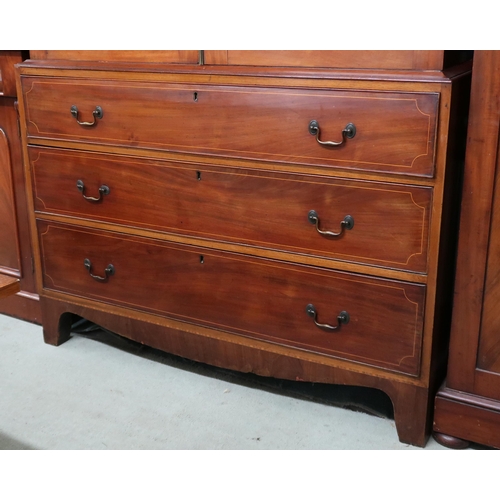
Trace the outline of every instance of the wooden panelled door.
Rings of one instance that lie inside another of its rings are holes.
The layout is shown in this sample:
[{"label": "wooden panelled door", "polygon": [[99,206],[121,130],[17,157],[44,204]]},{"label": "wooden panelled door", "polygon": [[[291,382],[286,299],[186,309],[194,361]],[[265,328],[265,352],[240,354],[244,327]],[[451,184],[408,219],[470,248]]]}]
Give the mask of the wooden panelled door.
[{"label": "wooden panelled door", "polygon": [[450,343],[450,352],[446,384],[438,393],[435,407],[434,424],[435,438],[449,447],[463,447],[465,440],[500,448],[500,153],[500,51],[476,51],[474,57],[471,100],[461,215],[453,316]]},{"label": "wooden panelled door", "polygon": [[9,119],[9,110],[5,98],[0,101],[0,215],[0,236],[2,243],[0,246],[0,273],[12,275],[15,274],[19,277],[20,263],[20,259],[17,242],[18,238],[16,219],[12,173],[11,152],[8,134],[2,123]]},{"label": "wooden panelled door", "polygon": [[[495,187],[492,200],[489,239],[484,286],[484,295],[474,380],[474,392],[482,396],[500,400],[500,156],[497,149],[495,176],[494,183]],[[500,108],[497,113],[496,123],[489,122],[490,129],[496,139],[497,146],[500,142],[499,131]],[[500,85],[498,85],[495,94],[500,97]],[[499,101],[497,97],[496,103],[492,102],[489,104],[498,106]]]},{"label": "wooden panelled door", "polygon": [[460,336],[452,334],[448,387],[495,399],[500,400],[500,311],[498,306],[500,299],[500,168],[498,150],[500,130],[500,53],[496,51],[476,52],[473,71],[475,76],[473,83],[463,203],[457,275],[456,298],[453,332],[461,332]]},{"label": "wooden panelled door", "polygon": [[0,298],[9,296],[19,291],[19,283],[21,263],[18,242],[17,220],[15,209],[15,201],[12,164],[11,159],[11,149],[9,143],[9,131],[5,125],[9,118],[8,99],[3,97],[0,101]]},{"label": "wooden panelled door", "polygon": [[15,64],[22,62],[23,58],[21,51],[0,51],[0,298],[0,314],[6,314],[33,322],[39,322],[41,318],[39,300],[35,290],[32,255],[25,182],[23,167],[20,132],[18,120],[15,75]]}]

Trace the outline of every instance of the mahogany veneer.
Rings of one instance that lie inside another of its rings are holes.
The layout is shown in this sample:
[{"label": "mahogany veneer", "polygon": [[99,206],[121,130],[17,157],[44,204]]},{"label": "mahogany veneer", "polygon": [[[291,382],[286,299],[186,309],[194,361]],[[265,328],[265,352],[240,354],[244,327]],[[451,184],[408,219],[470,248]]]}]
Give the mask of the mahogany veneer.
[{"label": "mahogany veneer", "polygon": [[500,176],[500,51],[477,51],[474,58],[471,103],[468,131],[463,197],[461,215],[453,318],[450,342],[450,355],[446,382],[437,395],[435,403],[434,429],[436,439],[446,446],[463,447],[470,441],[500,449],[500,310],[498,306],[500,298],[500,192],[499,188]]},{"label": "mahogany veneer", "polygon": [[369,50],[358,51],[340,50],[300,50],[280,51],[258,50],[211,50],[204,53],[205,64],[242,65],[322,68],[375,69],[416,70],[442,70],[445,66],[445,52],[437,50],[432,51],[398,50],[391,51]]},{"label": "mahogany veneer", "polygon": [[11,277],[0,274],[0,299],[2,299],[20,291],[19,280]]},{"label": "mahogany veneer", "polygon": [[[257,338],[349,359],[361,360],[365,363],[415,375],[419,373],[423,306],[425,287],[421,285],[360,277],[354,275],[304,266],[284,264],[266,259],[251,258],[228,252],[217,252],[192,245],[188,246],[65,226],[39,221],[38,226],[43,256],[43,276],[44,288],[92,298],[113,304],[127,306],[194,323]],[[305,312],[307,304],[313,304],[318,312],[318,322],[335,322],[336,316],[346,309],[353,320],[340,328],[338,334],[324,335]],[[83,267],[86,258],[92,263],[92,272],[105,277],[105,268],[110,264],[114,266],[114,274],[99,288],[85,273],[73,271]],[[144,276],[156,275],[155,281],[149,285],[148,294],[144,294],[142,283]],[[379,297],[380,305],[375,311],[370,297]],[[390,331],[384,328],[389,315],[394,326]]]},{"label": "mahogany veneer", "polygon": [[[238,169],[191,163],[187,164],[168,161],[134,160],[123,156],[81,153],[30,146],[29,156],[32,164],[36,212],[44,212],[153,229],[208,239],[217,239],[223,236],[226,241],[250,244],[261,247],[364,263],[390,268],[411,270],[422,273],[426,272],[432,189],[427,187],[378,182],[349,181],[341,178],[284,174],[260,170]],[[353,230],[346,231],[336,242],[319,234],[313,224],[307,221],[311,208],[317,212],[321,227],[341,228],[341,222],[351,212],[356,214]],[[78,180],[83,181],[86,195],[96,197],[101,185],[113,185],[113,189],[98,203],[90,203],[81,196],[76,196]],[[378,237],[384,226],[384,238]]]},{"label": "mahogany veneer", "polygon": [[0,302],[0,312],[22,319],[37,322],[41,321],[39,298],[35,288],[31,242],[26,199],[26,190],[23,166],[16,94],[15,65],[23,60],[22,51],[0,51],[0,279],[14,282],[12,286],[5,289]]},{"label": "mahogany veneer", "polygon": [[[252,62],[232,53],[224,65],[209,63],[211,52],[205,50],[206,64],[151,64],[122,61],[103,63],[107,56],[58,55],[59,59],[33,60],[20,65],[18,83],[33,235],[36,240],[37,283],[42,297],[44,340],[56,346],[69,339],[72,314],[80,315],[119,334],[178,355],[222,367],[273,377],[373,387],[386,391],[394,403],[396,424],[401,441],[423,446],[430,432],[432,403],[444,366],[448,313],[446,301],[453,261],[453,232],[449,232],[460,173],[459,126],[470,70],[466,65],[444,74],[444,53],[405,54],[417,64],[408,68],[391,53],[377,55],[394,62],[389,71],[380,63],[375,73],[353,69],[364,65],[367,53],[351,59],[351,69],[333,70],[330,57],[345,61],[345,53],[313,54],[308,69],[298,53],[295,68],[288,68],[290,53],[247,53]],[[274,59],[269,67],[262,57]]]},{"label": "mahogany veneer", "polygon": [[200,55],[198,50],[156,50],[152,51],[138,50],[79,50],[75,51],[59,50],[32,50],[30,53],[30,59],[46,60],[57,59],[66,59],[88,61],[121,62],[148,63],[162,62],[163,63],[185,63],[198,64]]},{"label": "mahogany veneer", "polygon": [[[390,93],[310,90],[198,85],[177,85],[100,80],[82,81],[76,79],[27,77],[22,80],[27,109],[27,131],[30,139],[50,138],[100,144],[124,145],[236,158],[264,159],[276,162],[290,162],[308,165],[337,166],[374,171],[384,171],[426,176],[433,175],[436,131],[436,116],[439,97],[438,93]],[[346,139],[350,146],[333,150],[317,146],[316,136],[308,132],[311,120],[318,121],[321,140],[341,141],[343,127],[352,122],[356,128],[355,140]],[[97,119],[94,127],[75,129],[67,119],[68,109],[77,102],[80,121],[92,121],[93,110],[100,105],[104,119]]]}]

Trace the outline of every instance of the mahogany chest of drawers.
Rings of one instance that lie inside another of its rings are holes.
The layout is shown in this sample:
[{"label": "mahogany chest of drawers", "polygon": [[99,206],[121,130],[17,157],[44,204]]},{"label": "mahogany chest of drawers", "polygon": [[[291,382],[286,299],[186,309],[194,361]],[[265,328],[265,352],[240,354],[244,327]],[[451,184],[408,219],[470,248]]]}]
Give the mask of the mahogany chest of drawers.
[{"label": "mahogany chest of drawers", "polygon": [[[170,54],[167,65],[156,61],[143,64],[126,54],[93,56],[43,51],[18,67],[24,147],[45,341],[57,345],[69,339],[69,322],[74,313],[132,339],[172,353],[217,366],[281,378],[374,387],[386,392],[393,401],[399,439],[423,447],[429,434],[431,401],[443,367],[454,243],[450,214],[460,177],[459,147],[460,113],[466,102],[469,73],[468,63],[444,72],[443,54],[404,55],[378,54],[382,66],[372,70],[350,69],[344,54],[327,51],[323,54],[258,53],[243,54],[206,51],[200,61]],[[405,67],[409,59],[419,67]]]}]

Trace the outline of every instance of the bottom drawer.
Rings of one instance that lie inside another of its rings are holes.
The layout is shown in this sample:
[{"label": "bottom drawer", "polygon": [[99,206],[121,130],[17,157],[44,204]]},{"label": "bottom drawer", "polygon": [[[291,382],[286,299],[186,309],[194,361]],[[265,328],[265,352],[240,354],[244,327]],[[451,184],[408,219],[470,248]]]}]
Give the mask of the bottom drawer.
[{"label": "bottom drawer", "polygon": [[197,247],[82,228],[38,220],[38,226],[43,265],[43,288],[167,316],[171,318],[326,355],[354,361],[412,375],[419,373],[425,293],[425,286],[375,278],[371,278],[302,265],[290,264]]}]

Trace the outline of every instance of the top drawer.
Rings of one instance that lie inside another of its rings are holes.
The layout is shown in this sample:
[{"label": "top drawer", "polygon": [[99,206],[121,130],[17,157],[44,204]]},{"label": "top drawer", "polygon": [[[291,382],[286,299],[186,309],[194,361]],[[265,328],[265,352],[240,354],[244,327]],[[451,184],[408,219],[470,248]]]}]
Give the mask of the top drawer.
[{"label": "top drawer", "polygon": [[[26,109],[27,130],[29,138],[54,139],[112,145],[123,145],[199,154],[329,167],[334,167],[425,176],[433,176],[439,93],[410,93],[256,88],[198,85],[182,85],[101,80],[86,81],[67,78],[36,77],[21,77]],[[354,125],[356,134],[351,138],[346,137],[343,130],[353,130],[349,123]],[[342,145],[320,145],[317,141],[336,142]]]}]

